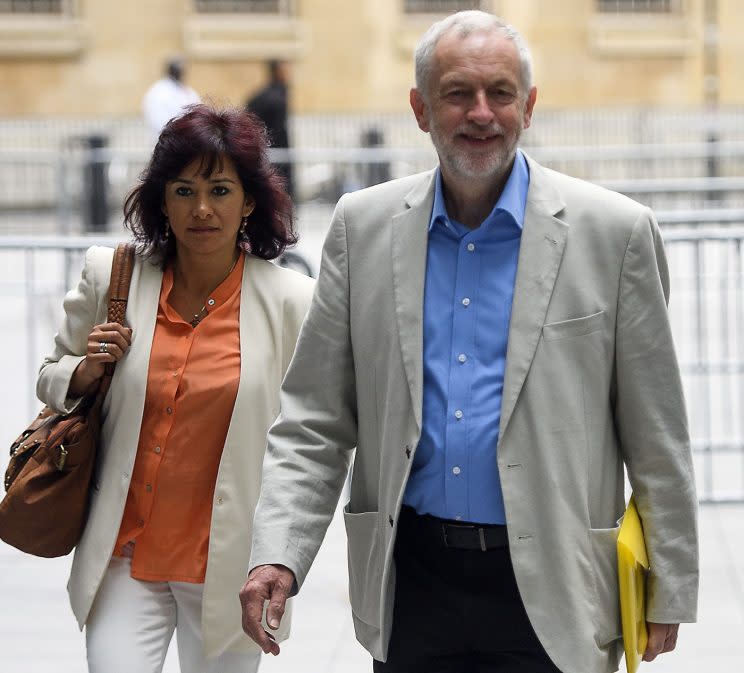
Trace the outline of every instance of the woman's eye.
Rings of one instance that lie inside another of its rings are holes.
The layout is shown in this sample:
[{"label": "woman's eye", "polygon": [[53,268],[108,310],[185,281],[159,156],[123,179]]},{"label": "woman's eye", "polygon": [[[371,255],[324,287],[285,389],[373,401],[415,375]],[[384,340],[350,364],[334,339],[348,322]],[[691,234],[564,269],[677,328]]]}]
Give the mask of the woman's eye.
[{"label": "woman's eye", "polygon": [[180,186],[176,188],[175,193],[180,196],[189,196],[191,193],[191,189],[188,187],[184,186]]},{"label": "woman's eye", "polygon": [[227,187],[223,186],[215,186],[213,190],[214,194],[220,196],[222,196],[228,194],[230,190]]}]

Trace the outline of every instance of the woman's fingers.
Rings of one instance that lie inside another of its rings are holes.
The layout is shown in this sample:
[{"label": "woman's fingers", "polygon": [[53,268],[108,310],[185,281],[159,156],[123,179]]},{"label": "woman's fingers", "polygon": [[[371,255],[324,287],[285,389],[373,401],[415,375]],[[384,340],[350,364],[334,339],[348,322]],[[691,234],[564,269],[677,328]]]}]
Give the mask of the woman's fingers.
[{"label": "woman's fingers", "polygon": [[119,361],[131,344],[132,330],[117,323],[107,323],[94,327],[88,338],[87,356],[92,363],[102,364]]}]

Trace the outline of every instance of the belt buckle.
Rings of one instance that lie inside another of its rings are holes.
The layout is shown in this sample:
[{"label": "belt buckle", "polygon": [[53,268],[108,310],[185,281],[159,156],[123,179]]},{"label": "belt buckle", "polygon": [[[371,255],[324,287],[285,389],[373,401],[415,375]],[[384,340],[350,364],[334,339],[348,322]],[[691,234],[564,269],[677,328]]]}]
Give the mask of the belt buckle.
[{"label": "belt buckle", "polygon": [[477,530],[478,534],[481,552],[487,551],[487,547],[485,537],[485,531],[483,527],[478,526],[471,524],[464,524],[442,523],[442,531],[445,547],[450,547],[450,545],[447,536],[447,526],[451,526],[457,528],[472,530]]}]

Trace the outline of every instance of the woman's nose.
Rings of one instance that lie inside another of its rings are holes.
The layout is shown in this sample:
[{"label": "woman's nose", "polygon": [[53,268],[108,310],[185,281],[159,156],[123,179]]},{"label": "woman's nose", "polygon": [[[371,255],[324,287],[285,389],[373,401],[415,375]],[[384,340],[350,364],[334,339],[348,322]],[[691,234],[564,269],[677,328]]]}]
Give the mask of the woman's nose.
[{"label": "woman's nose", "polygon": [[212,214],[211,207],[209,202],[207,198],[202,197],[198,197],[195,206],[193,216],[203,219],[207,217]]}]

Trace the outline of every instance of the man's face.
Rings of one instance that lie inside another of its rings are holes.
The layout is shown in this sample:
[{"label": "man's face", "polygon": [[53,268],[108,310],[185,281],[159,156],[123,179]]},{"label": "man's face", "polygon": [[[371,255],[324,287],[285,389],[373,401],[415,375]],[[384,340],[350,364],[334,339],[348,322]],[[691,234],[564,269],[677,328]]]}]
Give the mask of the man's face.
[{"label": "man's face", "polygon": [[510,168],[522,130],[529,126],[537,90],[523,91],[520,62],[516,46],[498,31],[476,31],[463,38],[454,29],[441,37],[434,51],[431,70],[425,93],[413,88],[411,92],[411,104],[419,126],[424,132],[429,132],[440,159],[445,176],[475,179],[501,177]]}]

